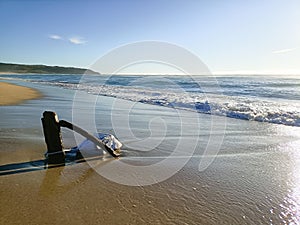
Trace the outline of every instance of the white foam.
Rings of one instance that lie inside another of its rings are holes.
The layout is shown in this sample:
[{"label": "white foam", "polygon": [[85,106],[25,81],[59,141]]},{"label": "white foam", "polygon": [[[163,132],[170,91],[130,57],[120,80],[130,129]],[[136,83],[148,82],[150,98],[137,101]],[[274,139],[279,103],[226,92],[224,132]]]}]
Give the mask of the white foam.
[{"label": "white foam", "polygon": [[[228,96],[220,94],[208,94],[192,92],[193,93],[178,89],[164,88],[152,88],[132,86],[102,85],[90,82],[88,83],[78,84],[63,82],[29,80],[29,81],[42,84],[58,86],[69,89],[85,91],[92,94],[119,98],[131,101],[174,108],[189,110],[201,113],[217,115],[240,119],[281,124],[300,127],[300,102],[295,100],[264,98],[252,96]],[[17,78],[11,78],[7,77],[6,79],[19,79]]]},{"label": "white foam", "polygon": [[295,126],[300,126],[300,103],[294,103],[292,105],[287,102],[276,102],[260,99],[256,97],[247,97],[229,96],[198,93],[190,93],[179,90],[166,90],[146,88],[122,86],[118,86],[100,85],[94,86],[82,84],[78,85],[65,83],[56,83],[55,85],[66,88],[85,91],[92,94],[114,97],[137,102],[175,108],[191,110],[196,112],[224,116],[240,119],[250,120]]}]

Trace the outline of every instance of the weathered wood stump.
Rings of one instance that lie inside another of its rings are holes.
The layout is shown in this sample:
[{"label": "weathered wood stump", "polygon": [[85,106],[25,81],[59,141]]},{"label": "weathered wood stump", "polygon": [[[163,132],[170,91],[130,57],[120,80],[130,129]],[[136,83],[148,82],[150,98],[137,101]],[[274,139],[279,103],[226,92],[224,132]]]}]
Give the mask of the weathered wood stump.
[{"label": "weathered wood stump", "polygon": [[85,137],[101,148],[106,151],[112,156],[116,158],[120,157],[120,153],[106,145],[97,138],[92,135],[83,129],[69,122],[63,120],[59,121],[56,113],[49,111],[44,111],[42,121],[45,139],[47,147],[47,151],[46,155],[48,160],[48,164],[65,164],[65,154],[63,150],[62,140],[61,133],[61,127],[65,127],[78,133]]},{"label": "weathered wood stump", "polygon": [[48,164],[64,164],[65,162],[65,155],[63,151],[63,147],[62,143],[61,132],[60,126],[57,114],[55,112],[45,111],[43,114],[42,122],[45,140],[47,147],[47,152]]}]

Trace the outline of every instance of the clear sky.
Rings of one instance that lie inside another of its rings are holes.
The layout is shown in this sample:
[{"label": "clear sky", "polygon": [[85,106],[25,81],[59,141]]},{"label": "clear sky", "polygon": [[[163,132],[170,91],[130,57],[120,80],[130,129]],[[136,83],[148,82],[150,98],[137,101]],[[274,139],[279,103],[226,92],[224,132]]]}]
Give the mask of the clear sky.
[{"label": "clear sky", "polygon": [[84,1],[74,0],[0,0],[0,25],[1,29],[0,42],[0,61],[16,63],[58,65],[66,66],[87,67],[108,51],[121,45],[138,41],[150,40],[163,41],[179,45],[196,54],[209,68],[214,73],[300,73],[300,0],[294,0],[151,0],[102,0],[88,0]]}]

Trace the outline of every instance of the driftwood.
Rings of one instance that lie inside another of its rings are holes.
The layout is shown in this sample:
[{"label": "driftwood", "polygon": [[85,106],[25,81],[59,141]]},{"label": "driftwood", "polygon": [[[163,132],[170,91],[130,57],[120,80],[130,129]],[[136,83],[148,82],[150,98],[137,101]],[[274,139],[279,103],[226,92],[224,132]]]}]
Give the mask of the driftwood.
[{"label": "driftwood", "polygon": [[44,111],[42,121],[45,139],[47,146],[47,150],[48,164],[65,164],[65,155],[63,151],[63,148],[61,134],[61,127],[65,127],[74,131],[80,134],[88,139],[98,146],[102,149],[106,151],[111,155],[116,158],[120,156],[118,153],[104,144],[97,138],[92,135],[83,129],[71,123],[64,120],[59,121],[56,112]]},{"label": "driftwood", "polygon": [[64,164],[65,162],[65,155],[63,151],[63,148],[61,136],[61,131],[59,122],[56,113],[54,112],[44,111],[42,121],[45,140],[47,147],[47,152],[48,164]]}]

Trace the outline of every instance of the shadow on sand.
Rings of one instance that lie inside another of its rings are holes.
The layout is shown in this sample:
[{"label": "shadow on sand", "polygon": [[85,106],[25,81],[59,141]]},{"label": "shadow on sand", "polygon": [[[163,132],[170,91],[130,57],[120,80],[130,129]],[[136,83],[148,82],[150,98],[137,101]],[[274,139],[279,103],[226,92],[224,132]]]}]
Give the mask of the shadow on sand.
[{"label": "shadow on sand", "polygon": [[8,175],[25,173],[34,171],[43,170],[47,170],[53,168],[69,166],[74,164],[98,160],[103,160],[105,156],[99,156],[87,158],[83,158],[82,156],[80,157],[75,158],[77,159],[71,158],[66,158],[65,163],[59,164],[49,164],[47,160],[48,159],[43,159],[39,160],[24,162],[1,165],[0,166],[0,176]]}]

